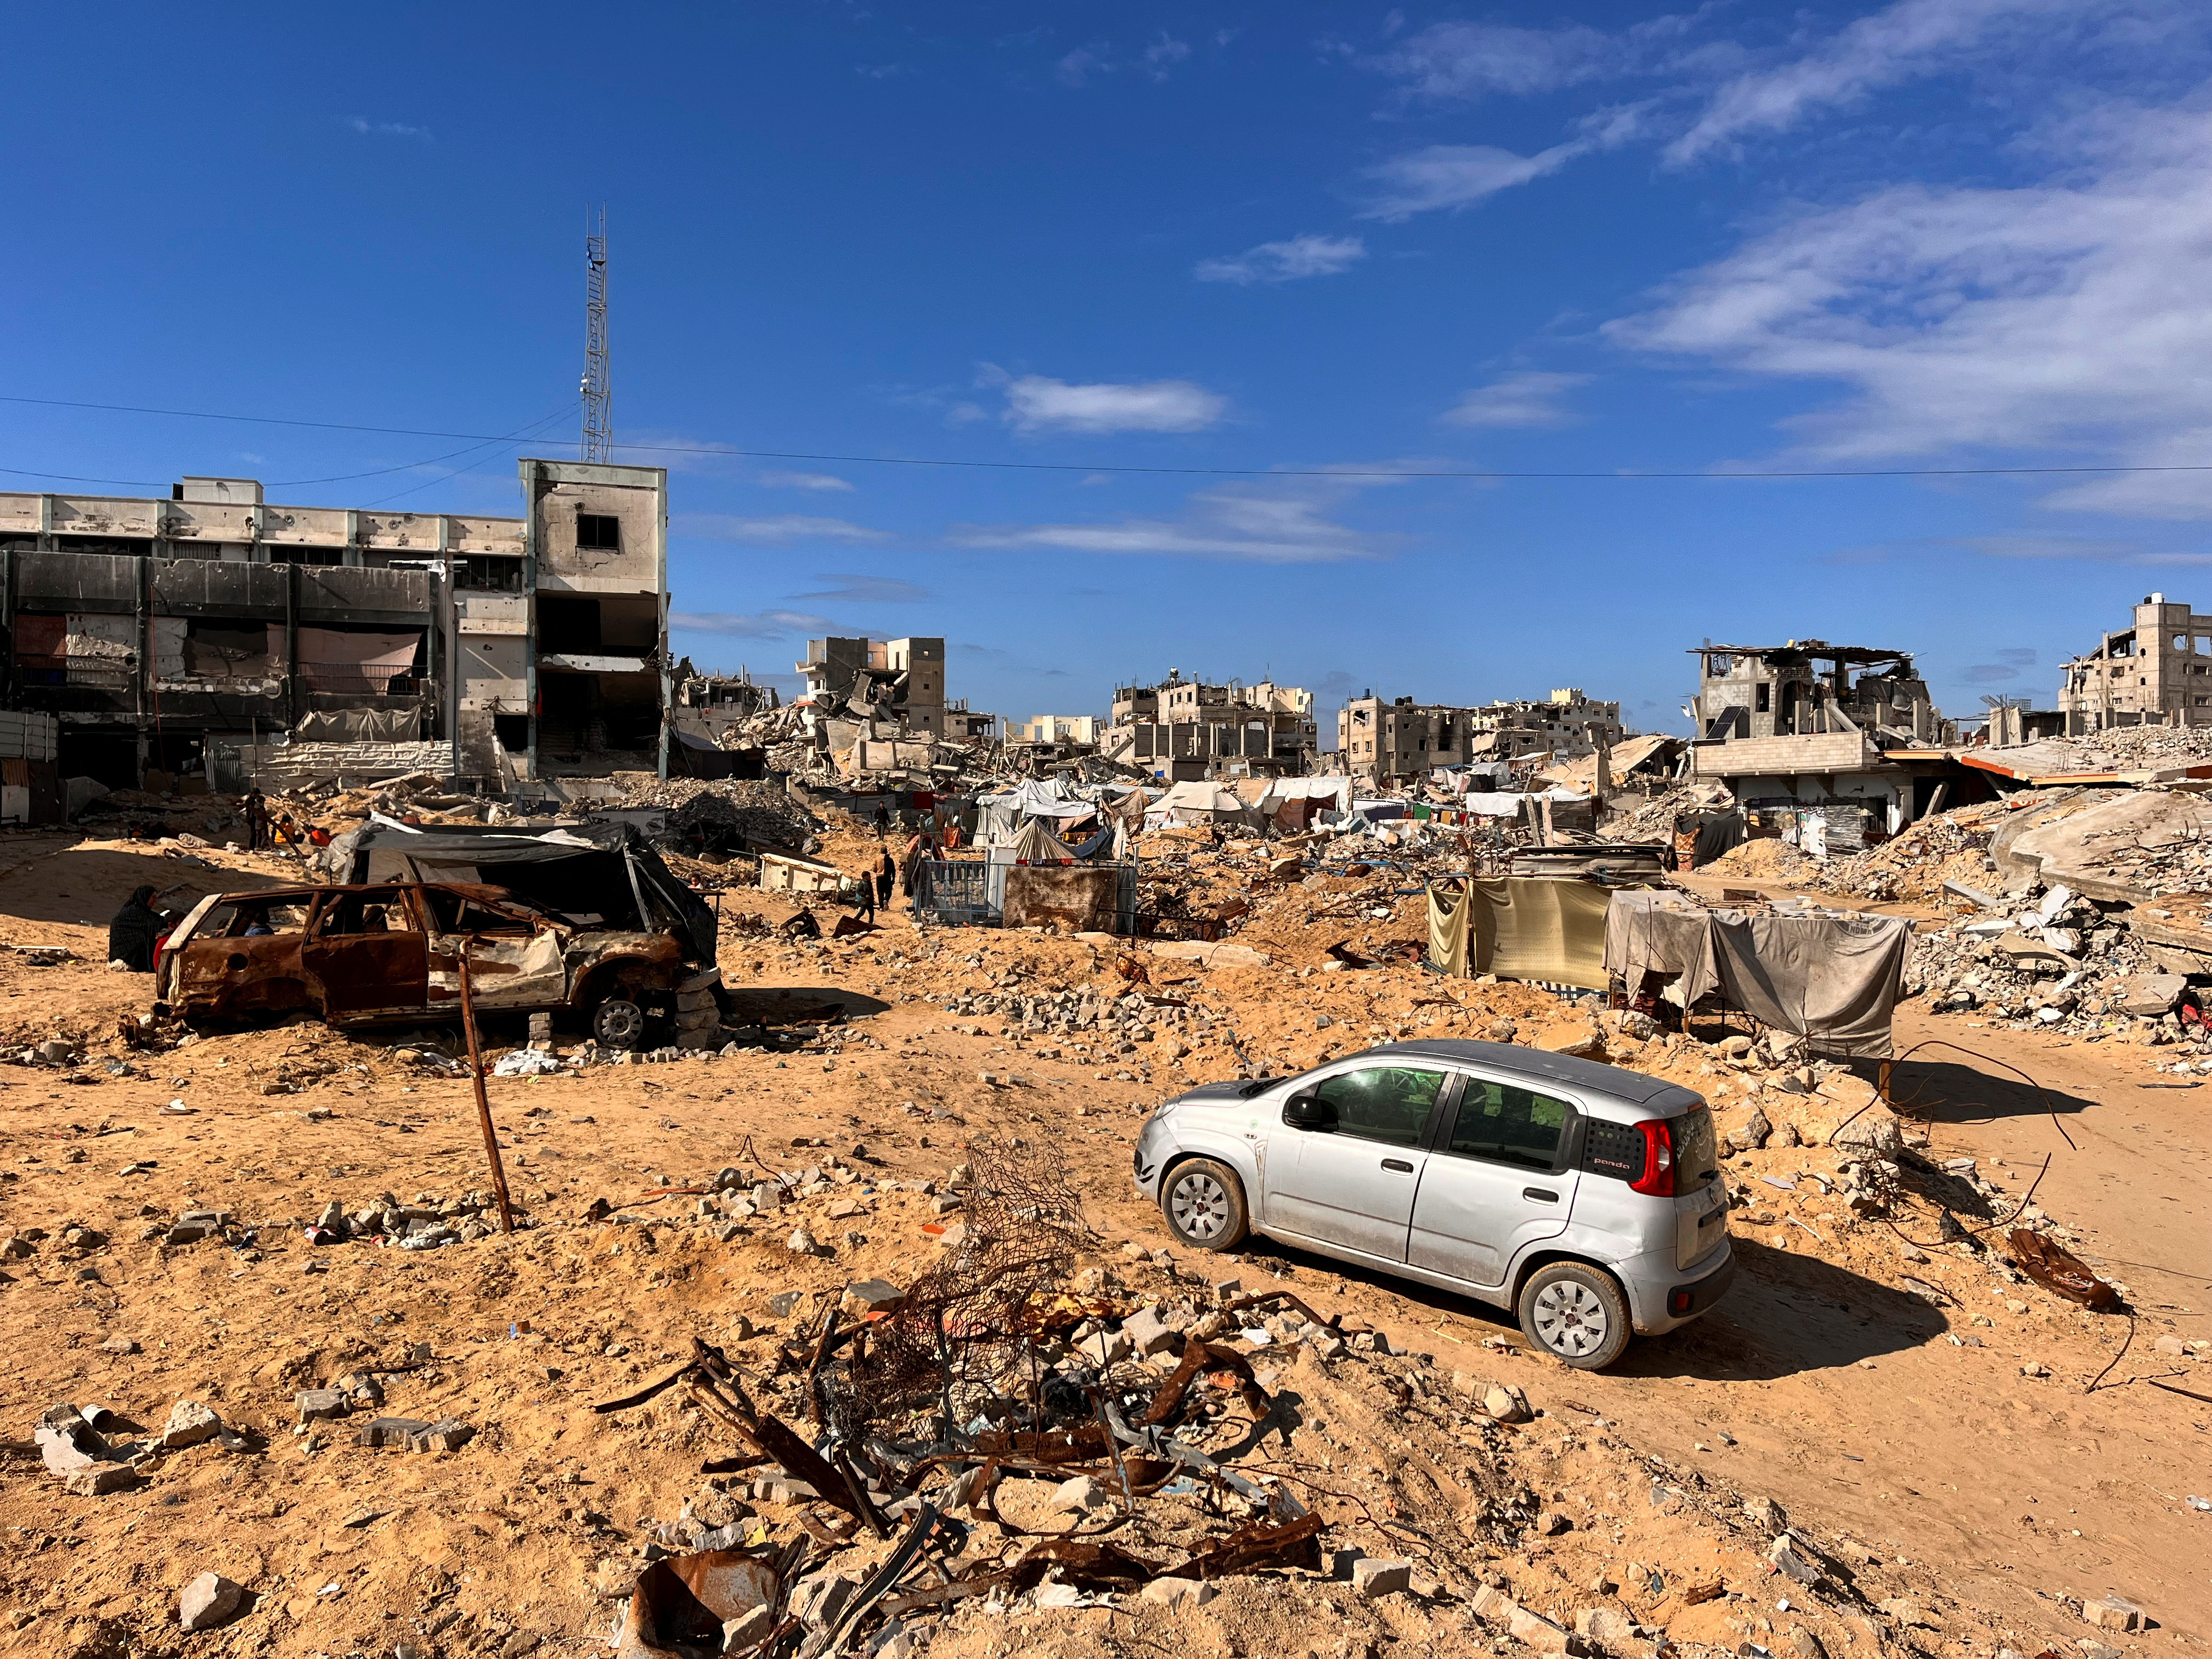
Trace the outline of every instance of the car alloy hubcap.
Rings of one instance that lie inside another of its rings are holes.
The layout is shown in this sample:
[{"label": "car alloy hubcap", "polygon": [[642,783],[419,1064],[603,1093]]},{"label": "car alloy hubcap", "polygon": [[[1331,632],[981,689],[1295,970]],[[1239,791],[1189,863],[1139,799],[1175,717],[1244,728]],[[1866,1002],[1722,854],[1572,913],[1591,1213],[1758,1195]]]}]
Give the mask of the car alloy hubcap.
[{"label": "car alloy hubcap", "polygon": [[1608,1322],[1602,1301],[1587,1286],[1572,1280],[1561,1280],[1545,1286],[1537,1295],[1534,1304],[1535,1323],[1540,1335],[1554,1352],[1574,1357],[1585,1356],[1602,1346],[1607,1338]]},{"label": "car alloy hubcap", "polygon": [[1218,1181],[1209,1175],[1200,1173],[1183,1176],[1174,1184],[1171,1200],[1172,1217],[1187,1237],[1199,1240],[1212,1239],[1224,1230],[1229,1218],[1228,1193]]}]

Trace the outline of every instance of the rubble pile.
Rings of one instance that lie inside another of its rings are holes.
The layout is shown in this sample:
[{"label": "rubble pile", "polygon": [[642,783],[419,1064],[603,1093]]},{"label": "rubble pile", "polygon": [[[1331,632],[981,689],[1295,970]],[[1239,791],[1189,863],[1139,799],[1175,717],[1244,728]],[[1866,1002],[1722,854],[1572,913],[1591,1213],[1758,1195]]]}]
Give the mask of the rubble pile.
[{"label": "rubble pile", "polygon": [[2124,924],[2125,907],[2089,902],[2062,885],[2006,896],[1995,909],[1954,920],[1939,930],[1916,935],[1907,969],[1907,993],[1923,995],[1933,1012],[1974,1015],[2017,1029],[2052,1029],[2090,1040],[2122,1038],[2156,1048],[2185,1042],[2191,1051],[2182,1064],[2212,1073],[2212,1031],[2181,1009],[2188,981],[2181,975],[2161,972],[2150,950]]}]

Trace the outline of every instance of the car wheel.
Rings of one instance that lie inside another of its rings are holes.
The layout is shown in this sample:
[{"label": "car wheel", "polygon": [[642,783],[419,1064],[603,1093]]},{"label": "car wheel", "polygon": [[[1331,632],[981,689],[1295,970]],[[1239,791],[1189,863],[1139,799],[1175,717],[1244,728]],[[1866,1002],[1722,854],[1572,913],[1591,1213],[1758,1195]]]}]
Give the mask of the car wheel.
[{"label": "car wheel", "polygon": [[1618,1360],[1633,1333],[1627,1300],[1613,1279],[1600,1270],[1575,1262],[1554,1262],[1538,1270],[1523,1284],[1517,1308],[1523,1332],[1535,1346],[1572,1368],[1599,1370]]},{"label": "car wheel", "polygon": [[637,1003],[618,997],[604,1000],[593,1012],[592,1025],[593,1037],[600,1045],[619,1050],[635,1049],[642,1038],[646,1018]]},{"label": "car wheel", "polygon": [[1194,1158],[1174,1166],[1168,1177],[1161,1194],[1161,1207],[1170,1231],[1181,1243],[1192,1248],[1218,1251],[1231,1249],[1243,1242],[1249,1233],[1249,1213],[1240,1179],[1226,1164],[1210,1158]]}]

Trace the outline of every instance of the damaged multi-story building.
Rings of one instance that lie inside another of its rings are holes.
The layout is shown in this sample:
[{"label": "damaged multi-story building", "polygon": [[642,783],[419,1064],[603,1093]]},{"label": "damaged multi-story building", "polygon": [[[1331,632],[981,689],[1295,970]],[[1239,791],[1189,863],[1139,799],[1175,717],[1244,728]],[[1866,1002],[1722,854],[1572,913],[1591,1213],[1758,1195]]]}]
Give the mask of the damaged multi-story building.
[{"label": "damaged multi-story building", "polygon": [[558,793],[560,775],[666,767],[670,750],[665,471],[526,459],[519,463],[525,509],[520,518],[271,504],[255,479],[188,477],[163,498],[0,493],[0,632],[10,653],[5,695],[12,707],[53,713],[58,722],[59,771],[116,787],[240,788],[248,778],[272,787],[337,776],[361,781],[425,769],[475,787]]},{"label": "damaged multi-story building", "polygon": [[2115,727],[2143,725],[2193,726],[2212,724],[2212,616],[2197,615],[2187,602],[2169,603],[2163,593],[2151,593],[2136,606],[2130,627],[2104,635],[2095,650],[2063,664],[2058,709],[2066,735],[2076,736]]},{"label": "damaged multi-story building", "polygon": [[1806,639],[1768,647],[1706,644],[1691,650],[1701,665],[1698,690],[1686,710],[1698,729],[1692,745],[1694,775],[1725,781],[1738,802],[1748,808],[1792,811],[1812,806],[1832,808],[1830,844],[1851,844],[1853,836],[1879,839],[1940,805],[1954,769],[1943,748],[1958,736],[1937,709],[1910,653]]},{"label": "damaged multi-story building", "polygon": [[1135,766],[1165,781],[1184,781],[1214,776],[1298,776],[1310,769],[1318,748],[1311,691],[1266,681],[1249,685],[1233,681],[1218,684],[1185,678],[1173,667],[1166,679],[1154,684],[1119,686],[1114,691],[1110,725],[1099,738],[1101,758]]},{"label": "damaged multi-story building", "polygon": [[1559,763],[1580,758],[1625,738],[1619,702],[1591,700],[1578,688],[1555,689],[1546,700],[1499,700],[1479,707],[1420,703],[1409,696],[1386,702],[1370,692],[1346,702],[1338,714],[1338,752],[1349,775],[1380,786],[1402,783],[1436,769],[1542,756]]},{"label": "damaged multi-story building", "polygon": [[946,736],[945,657],[944,639],[913,637],[882,641],[862,638],[834,637],[809,641],[807,657],[794,665],[805,685],[802,698],[821,718],[886,722],[915,735]]}]

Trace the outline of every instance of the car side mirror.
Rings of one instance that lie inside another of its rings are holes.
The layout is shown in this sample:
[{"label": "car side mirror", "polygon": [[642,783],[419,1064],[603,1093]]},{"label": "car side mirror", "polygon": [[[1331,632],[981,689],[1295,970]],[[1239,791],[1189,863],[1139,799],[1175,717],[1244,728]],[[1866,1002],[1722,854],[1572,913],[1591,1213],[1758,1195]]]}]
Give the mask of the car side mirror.
[{"label": "car side mirror", "polygon": [[1334,1108],[1311,1093],[1304,1093],[1293,1097],[1285,1103],[1282,1116],[1286,1124],[1301,1129],[1314,1130],[1332,1128],[1338,1120]]}]

